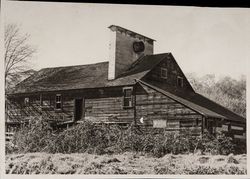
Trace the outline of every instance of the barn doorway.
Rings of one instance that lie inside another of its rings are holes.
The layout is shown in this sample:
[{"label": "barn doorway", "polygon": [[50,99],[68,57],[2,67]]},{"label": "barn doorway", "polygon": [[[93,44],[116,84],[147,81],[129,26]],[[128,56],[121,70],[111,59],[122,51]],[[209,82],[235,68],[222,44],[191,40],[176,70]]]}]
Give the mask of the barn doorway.
[{"label": "barn doorway", "polygon": [[212,119],[206,119],[206,126],[205,126],[210,134],[213,134],[211,135],[215,134],[215,121]]},{"label": "barn doorway", "polygon": [[82,118],[84,115],[84,109],[83,111],[84,105],[84,99],[82,98],[78,98],[80,99],[75,99],[74,104],[75,108],[74,115],[74,120],[77,121],[81,119],[82,119]]}]

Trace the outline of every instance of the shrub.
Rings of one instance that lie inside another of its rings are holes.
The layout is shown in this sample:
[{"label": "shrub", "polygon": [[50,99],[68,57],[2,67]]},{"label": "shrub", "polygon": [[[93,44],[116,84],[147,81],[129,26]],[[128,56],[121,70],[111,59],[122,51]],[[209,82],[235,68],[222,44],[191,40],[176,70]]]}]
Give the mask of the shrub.
[{"label": "shrub", "polygon": [[17,153],[18,151],[17,147],[13,144],[13,143],[9,142],[5,144],[5,152],[6,154]]},{"label": "shrub", "polygon": [[234,147],[235,152],[233,153],[239,154],[246,153],[246,142],[244,141],[239,140],[235,140],[233,141]]},{"label": "shrub", "polygon": [[[194,136],[192,131],[171,132],[164,130],[147,129],[141,131],[131,125],[126,129],[121,129],[121,127],[117,125],[111,125],[103,124],[97,125],[93,123],[86,121],[85,122],[71,127],[60,132],[58,131],[52,131],[48,123],[41,119],[37,119],[32,121],[30,125],[24,127],[14,135],[14,141],[13,139],[14,146],[17,146],[15,152],[38,152],[61,153],[68,153],[85,152],[99,154],[104,154],[119,153],[128,151],[135,152],[141,152],[151,154],[156,157],[161,157],[169,153],[178,154],[193,153],[199,150],[203,153],[221,154],[226,155],[231,153],[235,153],[236,146],[231,138],[227,137],[220,133],[216,138],[208,134],[204,134],[203,136]],[[9,152],[15,151],[8,146],[6,151]]]},{"label": "shrub", "polygon": [[51,139],[51,128],[47,122],[39,118],[33,118],[35,119],[31,120],[29,125],[27,126],[23,126],[19,131],[14,134],[13,139],[13,143],[17,148],[17,152],[25,152],[23,153],[29,152],[33,152],[42,151],[40,150],[47,146],[47,141]]},{"label": "shrub", "polygon": [[233,140],[232,139],[232,138],[226,136],[222,133],[218,135],[217,138],[217,142],[219,143],[219,147],[218,151],[219,149],[218,153],[223,155],[227,155],[231,153],[236,153],[236,146]]},{"label": "shrub", "polygon": [[105,149],[109,147],[110,147],[118,142],[118,140],[120,129],[116,126],[110,126],[103,124],[100,125],[102,126],[98,126],[90,122],[87,121],[81,124],[77,125],[76,125],[58,134],[58,136],[52,141],[51,142],[48,148],[48,152],[59,153],[57,152],[64,153],[87,152],[100,154],[105,153]]}]

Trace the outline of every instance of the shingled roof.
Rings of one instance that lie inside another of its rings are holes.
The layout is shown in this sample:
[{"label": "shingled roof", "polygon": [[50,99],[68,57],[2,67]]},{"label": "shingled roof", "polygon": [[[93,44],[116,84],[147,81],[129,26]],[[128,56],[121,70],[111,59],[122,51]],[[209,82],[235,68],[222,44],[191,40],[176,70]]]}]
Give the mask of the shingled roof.
[{"label": "shingled roof", "polygon": [[108,80],[108,62],[103,62],[94,64],[73,66],[60,67],[50,68],[46,68],[42,69],[33,75],[23,81],[17,85],[11,93],[12,94],[18,94],[38,92],[69,90],[79,89],[94,88],[107,87],[118,86],[131,85],[135,83],[135,79],[140,79],[148,73],[152,68],[169,55],[169,53],[163,53],[165,54],[151,55],[147,55],[140,58],[126,71],[117,78],[113,80]]}]

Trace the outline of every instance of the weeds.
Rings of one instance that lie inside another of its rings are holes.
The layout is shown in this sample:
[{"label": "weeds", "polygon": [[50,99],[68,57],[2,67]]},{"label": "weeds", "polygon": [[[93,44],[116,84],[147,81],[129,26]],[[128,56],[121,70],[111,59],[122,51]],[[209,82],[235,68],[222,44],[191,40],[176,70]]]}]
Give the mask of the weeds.
[{"label": "weeds", "polygon": [[127,151],[132,152],[138,152],[147,153],[157,157],[161,157],[169,153],[176,154],[194,153],[199,150],[203,153],[221,154],[226,155],[236,152],[236,146],[233,142],[232,139],[222,134],[218,135],[216,138],[205,133],[203,136],[193,136],[191,131],[176,133],[178,132],[171,132],[164,130],[160,130],[154,133],[154,129],[150,129],[146,132],[139,133],[132,125],[126,129],[122,129],[117,125],[107,125],[105,124],[97,125],[87,121],[81,124],[75,125],[63,131],[52,131],[48,123],[43,120],[34,120],[30,125],[24,127],[14,135],[13,146],[17,147],[8,147],[6,150],[7,153],[17,152],[18,153],[37,152],[60,153],[82,153],[84,152],[96,154],[101,154],[122,153]]}]

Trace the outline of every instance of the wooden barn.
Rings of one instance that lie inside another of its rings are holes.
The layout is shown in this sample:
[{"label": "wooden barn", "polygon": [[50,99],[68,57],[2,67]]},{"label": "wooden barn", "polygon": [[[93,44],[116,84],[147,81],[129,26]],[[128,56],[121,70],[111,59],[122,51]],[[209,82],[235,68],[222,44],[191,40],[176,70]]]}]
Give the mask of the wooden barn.
[{"label": "wooden barn", "polygon": [[11,93],[7,94],[7,117],[6,122],[7,130],[9,130],[9,126],[24,123],[35,117],[40,117],[60,125],[70,124],[88,120],[98,123],[100,122],[111,123],[128,124],[133,123],[139,126],[146,126],[156,128],[165,128],[169,130],[193,129],[194,128],[201,133],[207,131],[215,135],[217,131],[225,131],[233,137],[242,139],[246,139],[246,119],[222,106],[195,92],[171,53],[153,54],[153,50],[154,40],[152,39],[119,26],[112,25],[109,27],[110,31],[109,61],[94,64],[49,68],[42,69],[17,85]]}]

